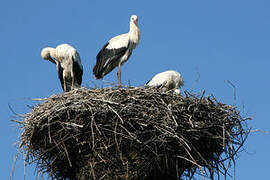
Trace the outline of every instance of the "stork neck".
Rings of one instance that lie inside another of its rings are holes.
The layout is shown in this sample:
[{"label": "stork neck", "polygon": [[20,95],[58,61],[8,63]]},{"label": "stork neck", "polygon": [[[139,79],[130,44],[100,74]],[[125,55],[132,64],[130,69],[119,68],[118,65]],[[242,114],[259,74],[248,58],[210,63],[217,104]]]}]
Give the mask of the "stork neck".
[{"label": "stork neck", "polygon": [[129,39],[130,37],[131,42],[135,45],[134,47],[134,49],[139,42],[140,38],[140,31],[137,25],[132,22],[130,22]]}]

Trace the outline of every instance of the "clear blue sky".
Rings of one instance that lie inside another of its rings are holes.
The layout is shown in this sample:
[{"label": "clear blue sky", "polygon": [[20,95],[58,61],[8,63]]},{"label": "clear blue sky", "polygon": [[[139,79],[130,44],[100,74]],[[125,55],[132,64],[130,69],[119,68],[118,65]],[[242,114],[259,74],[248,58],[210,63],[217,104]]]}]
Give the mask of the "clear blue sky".
[{"label": "clear blue sky", "polygon": [[[233,104],[233,88],[225,81],[230,80],[236,87],[237,105],[244,115],[248,114],[255,118],[248,124],[255,129],[261,129],[269,132],[270,123],[269,119],[270,83],[269,75],[270,61],[270,2],[266,0],[233,0],[219,1],[215,0],[165,1],[128,1],[124,0],[112,1],[83,0],[77,1],[65,0],[53,0],[39,1],[35,0],[21,1],[10,0],[0,2],[0,40],[1,64],[0,68],[1,88],[0,98],[1,130],[0,167],[1,179],[8,179],[16,152],[16,146],[20,133],[14,123],[10,122],[14,115],[8,107],[9,103],[17,113],[28,113],[27,104],[33,104],[28,98],[48,97],[53,94],[62,92],[54,64],[44,61],[40,56],[41,48],[48,46],[55,46],[62,43],[68,43],[74,46],[80,54],[84,68],[83,86],[92,86],[96,83],[102,84],[93,78],[92,69],[95,63],[95,57],[99,50],[107,40],[114,36],[128,31],[130,15],[137,14],[139,18],[139,26],[141,30],[141,39],[140,43],[127,63],[122,68],[123,83],[127,85],[129,80],[133,86],[142,85],[156,73],[171,69],[179,71],[182,75],[185,81],[184,89],[200,92],[205,89],[207,95],[212,93],[221,101],[228,104]],[[269,178],[270,147],[269,134],[253,133],[248,139],[245,146],[246,152],[241,153],[236,165],[236,179],[243,179],[248,180]],[[14,174],[14,180],[23,180],[23,161],[20,155]],[[26,167],[26,180],[35,179],[34,167]],[[116,71],[112,71],[104,80],[117,82]],[[199,72],[200,76],[199,83],[195,83]]]}]

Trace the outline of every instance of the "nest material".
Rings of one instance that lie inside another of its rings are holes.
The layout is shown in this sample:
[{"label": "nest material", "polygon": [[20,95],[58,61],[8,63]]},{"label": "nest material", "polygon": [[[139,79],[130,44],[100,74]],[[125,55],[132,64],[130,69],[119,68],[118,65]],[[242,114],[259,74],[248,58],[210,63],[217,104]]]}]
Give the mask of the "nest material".
[{"label": "nest material", "polygon": [[170,92],[161,92],[155,88],[130,87],[118,89],[111,88],[97,89],[89,89],[83,88],[66,93],[52,96],[32,109],[26,116],[23,123],[21,139],[21,148],[27,155],[28,163],[36,162],[38,170],[43,173],[47,172],[52,178],[59,179],[81,180],[100,179],[123,179],[156,180],[160,179],[175,180],[185,176],[192,177],[196,171],[211,178],[216,173],[218,177],[226,176],[228,169],[240,150],[247,136],[244,124],[246,119],[242,118],[236,108],[218,102],[213,96],[207,97],[202,96],[198,97],[186,92],[184,97]]}]

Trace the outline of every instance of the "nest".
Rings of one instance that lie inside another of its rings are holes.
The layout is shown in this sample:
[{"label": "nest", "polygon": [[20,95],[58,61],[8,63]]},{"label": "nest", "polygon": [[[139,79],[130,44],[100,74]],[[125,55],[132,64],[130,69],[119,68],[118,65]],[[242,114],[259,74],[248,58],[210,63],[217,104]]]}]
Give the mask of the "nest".
[{"label": "nest", "polygon": [[46,99],[40,104],[34,107],[30,113],[26,114],[23,122],[20,143],[20,148],[26,155],[27,163],[36,163],[39,172],[48,173],[51,178],[76,180],[121,179],[157,180],[159,179],[174,180],[186,177],[193,178],[195,173],[199,173],[205,177],[213,178],[215,176],[222,179],[228,175],[228,171],[240,151],[247,136],[246,119],[240,116],[240,112],[235,107],[219,103],[213,96],[205,97],[204,95],[196,96],[186,92],[182,96],[169,92],[162,92],[154,88],[131,87],[118,89],[113,88],[93,89],[82,88],[70,92],[52,96]]}]

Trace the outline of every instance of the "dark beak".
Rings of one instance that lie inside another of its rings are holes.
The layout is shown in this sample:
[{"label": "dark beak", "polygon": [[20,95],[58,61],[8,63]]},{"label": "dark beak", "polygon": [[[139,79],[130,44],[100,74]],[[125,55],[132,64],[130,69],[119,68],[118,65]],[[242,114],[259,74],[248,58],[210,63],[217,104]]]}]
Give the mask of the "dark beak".
[{"label": "dark beak", "polygon": [[53,63],[56,64],[55,60],[50,57],[48,60]]}]

